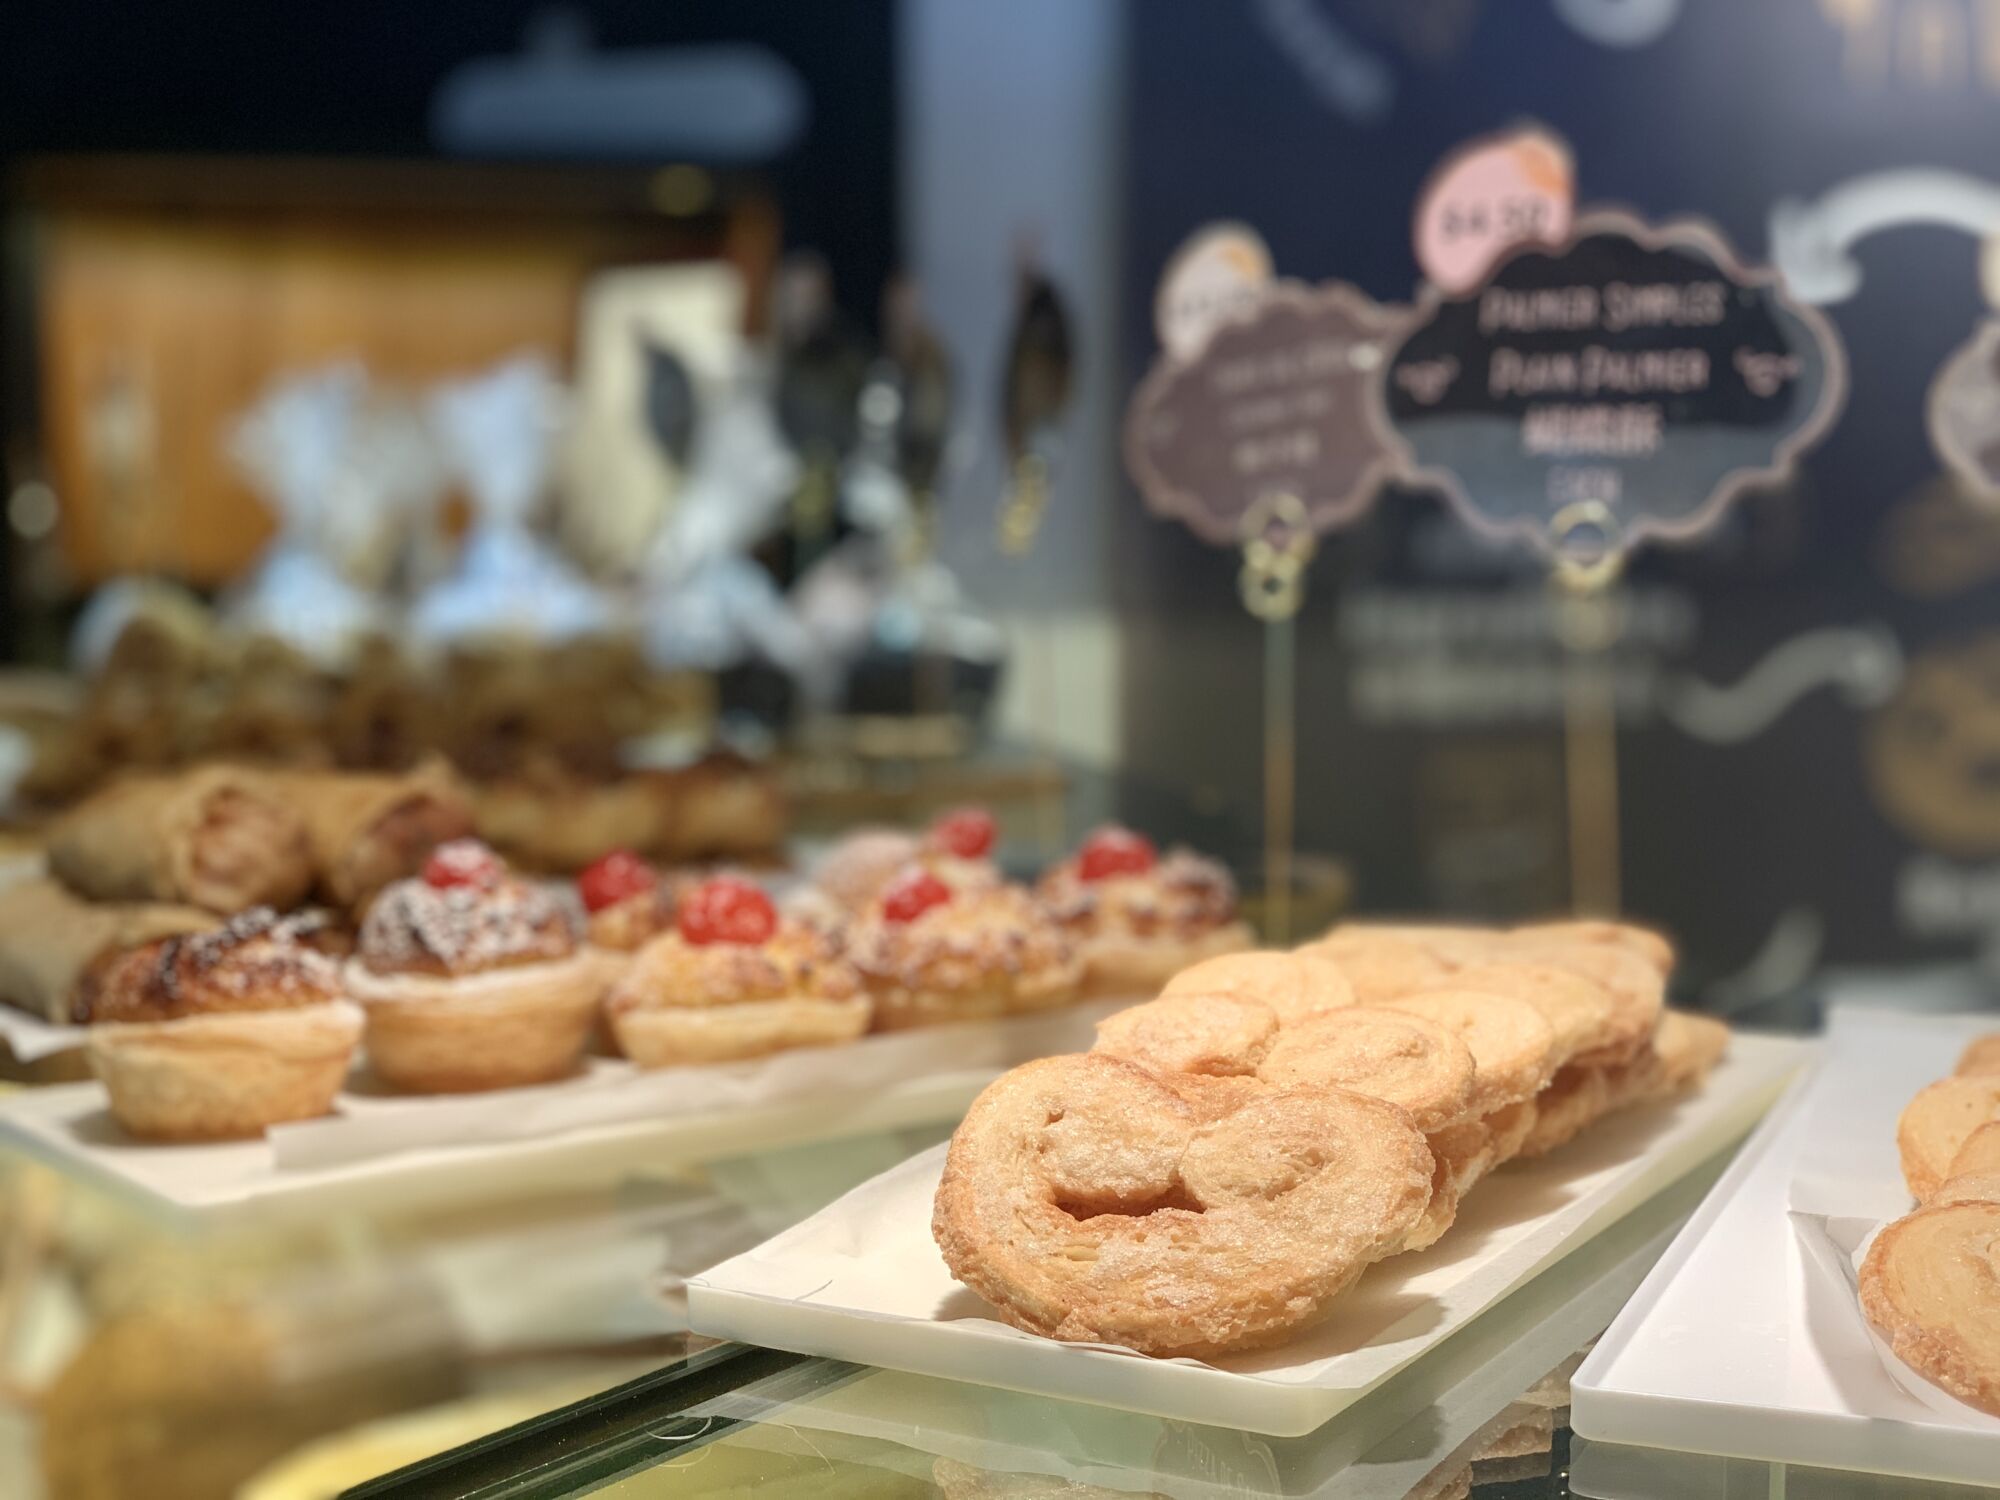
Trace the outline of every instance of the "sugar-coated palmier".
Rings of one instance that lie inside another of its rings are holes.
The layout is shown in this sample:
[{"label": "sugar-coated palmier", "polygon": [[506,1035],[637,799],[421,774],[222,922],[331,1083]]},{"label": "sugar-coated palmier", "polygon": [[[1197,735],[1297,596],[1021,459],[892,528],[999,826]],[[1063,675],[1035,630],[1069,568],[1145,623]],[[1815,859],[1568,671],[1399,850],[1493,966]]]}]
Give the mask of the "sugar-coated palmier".
[{"label": "sugar-coated palmier", "polygon": [[1280,1031],[1256,1071],[1260,1080],[1275,1086],[1327,1086],[1347,1088],[1403,1107],[1419,1130],[1428,1134],[1472,1118],[1475,1101],[1475,1063],[1471,1051],[1453,1030],[1431,1019],[1390,1008],[1353,1007],[1312,1018]]},{"label": "sugar-coated palmier", "polygon": [[1331,1089],[1273,1089],[1217,1120],[1205,1121],[1161,1079],[1122,1059],[1085,1054],[1049,1058],[1014,1069],[983,1091],[952,1138],[934,1207],[933,1234],[952,1273],[1016,1326],[1062,1340],[1116,1343],[1155,1356],[1210,1357],[1275,1344],[1321,1318],[1367,1265],[1401,1248],[1427,1208],[1435,1162],[1425,1140],[1401,1111],[1378,1100]]},{"label": "sugar-coated palmier", "polygon": [[1949,1175],[1957,1155],[1977,1129],[2000,1118],[2000,1075],[1976,1075],[1942,1079],[1921,1090],[1905,1109],[1898,1123],[1897,1138],[1904,1176],[1913,1196],[1923,1202]]},{"label": "sugar-coated palmier", "polygon": [[1860,1301],[1864,1314],[1905,1364],[1955,1398],[1988,1413],[2000,1415],[2000,1274],[1995,1265],[1996,1245],[2000,1245],[2000,1202],[1962,1201],[1923,1208],[1885,1227],[1870,1247],[1859,1272]]},{"label": "sugar-coated palmier", "polygon": [[1555,1031],[1534,1006],[1511,997],[1455,988],[1435,988],[1390,1002],[1391,1008],[1426,1017],[1458,1035],[1472,1055],[1475,1067],[1474,1109],[1483,1116],[1533,1097],[1548,1083],[1555,1070]]},{"label": "sugar-coated palmier", "polygon": [[1354,990],[1341,966],[1309,951],[1288,952],[1264,950],[1222,954],[1205,959],[1176,974],[1161,991],[1161,999],[1182,995],[1219,994],[1257,1002],[1269,1007],[1284,1026],[1317,1014],[1355,1004]]}]

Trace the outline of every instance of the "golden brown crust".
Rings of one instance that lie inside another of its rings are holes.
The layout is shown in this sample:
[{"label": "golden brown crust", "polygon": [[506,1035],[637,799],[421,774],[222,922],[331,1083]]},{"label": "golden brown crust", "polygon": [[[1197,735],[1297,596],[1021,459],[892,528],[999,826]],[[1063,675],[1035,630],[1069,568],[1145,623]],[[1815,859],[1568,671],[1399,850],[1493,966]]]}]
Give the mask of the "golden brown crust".
[{"label": "golden brown crust", "polygon": [[1904,1176],[1913,1196],[1921,1202],[1945,1180],[1959,1151],[1980,1126],[2000,1119],[2000,1076],[1979,1075],[1943,1079],[1918,1092],[1899,1118],[1897,1137]]},{"label": "golden brown crust", "polygon": [[1975,1038],[1964,1049],[1954,1070],[1959,1077],[2000,1073],[2000,1031]]},{"label": "golden brown crust", "polygon": [[463,977],[519,965],[547,963],[568,958],[578,950],[576,910],[543,885],[510,876],[491,888],[466,885],[437,888],[420,879],[399,880],[383,890],[371,905],[361,927],[356,951],[363,965],[378,976],[400,974]]},{"label": "golden brown crust", "polygon": [[1960,1202],[1921,1209],[1884,1228],[1866,1253],[1859,1275],[1860,1301],[1864,1314],[1907,1366],[1954,1397],[1985,1412],[2000,1416],[2000,1248],[2000,1203]]},{"label": "golden brown crust", "polygon": [[1452,966],[1436,951],[1430,938],[1417,936],[1414,929],[1350,923],[1335,930],[1315,944],[1300,950],[1334,963],[1346,976],[1357,1004],[1378,1005],[1447,980]]},{"label": "golden brown crust", "polygon": [[52,879],[26,880],[0,890],[0,999],[52,1023],[68,1024],[92,974],[123,953],[163,937],[213,930],[220,922],[214,914],[195,907],[157,903],[96,903],[85,901]]},{"label": "golden brown crust", "polygon": [[677,931],[667,932],[641,948],[606,1002],[611,1015],[661,1008],[700,1008],[791,999],[850,1001],[862,993],[861,977],[844,956],[839,936],[813,924],[784,918],[769,941],[754,945],[727,943],[691,944]]},{"label": "golden brown crust", "polygon": [[288,909],[305,897],[313,878],[305,822],[264,775],[230,767],[207,766],[171,776],[131,776],[101,791],[59,819],[49,834],[49,870],[77,893],[91,900],[125,902],[181,902],[226,914],[262,904]]},{"label": "golden brown crust", "polygon": [[1035,1011],[1076,999],[1084,968],[1074,945],[1022,887],[1003,885],[956,890],[951,899],[906,922],[890,922],[876,912],[857,922],[849,932],[848,953],[874,1002],[877,1029],[893,1029],[932,1022]]},{"label": "golden brown crust", "polygon": [[742,1060],[797,1048],[830,1046],[851,1042],[867,1031],[871,1008],[865,995],[844,999],[796,997],[710,1006],[663,1006],[612,1012],[610,1019],[621,1052],[641,1067],[654,1068]]},{"label": "golden brown crust", "polygon": [[1253,1076],[1278,1038],[1279,1020],[1270,1007],[1258,1001],[1224,994],[1168,995],[1114,1014],[1097,1024],[1093,1052],[1119,1057],[1159,1074],[1192,1074],[1218,1077]]},{"label": "golden brown crust", "polygon": [[1501,959],[1462,967],[1443,983],[1449,989],[1489,993],[1524,1001],[1541,1013],[1554,1030],[1557,1066],[1587,1052],[1612,1050],[1628,1051],[1643,1040],[1643,1021],[1634,1008],[1619,1003],[1601,983],[1569,970],[1538,964]]},{"label": "golden brown crust", "polygon": [[1432,989],[1390,1002],[1392,1008],[1428,1018],[1457,1035],[1471,1053],[1475,1067],[1473,1107],[1481,1116],[1534,1097],[1548,1084],[1556,1069],[1555,1031],[1536,1008],[1526,1002],[1502,995],[1456,989]]},{"label": "golden brown crust", "polygon": [[985,1090],[954,1134],[935,1203],[932,1231],[953,1274],[1016,1326],[1062,1340],[1108,1342],[1159,1356],[1211,1357],[1281,1342],[1325,1314],[1366,1265],[1402,1247],[1430,1201],[1435,1161],[1423,1138],[1394,1106],[1335,1090],[1274,1090],[1255,1096],[1234,1112],[1207,1122],[1155,1076],[1117,1058],[1088,1054],[1045,1059],[1013,1070]]},{"label": "golden brown crust", "polygon": [[1669,940],[1656,931],[1633,923],[1583,919],[1573,919],[1531,924],[1513,929],[1507,936],[1510,944],[1532,947],[1547,946],[1611,946],[1623,949],[1642,959],[1664,979],[1672,973],[1675,963],[1675,952]]},{"label": "golden brown crust", "polygon": [[278,1010],[323,1005],[343,994],[338,962],[311,945],[311,939],[328,924],[322,913],[282,917],[269,908],[255,908],[208,932],[172,936],[117,955],[92,970],[80,988],[73,1018],[79,1024],[165,1021],[194,1015]]},{"label": "golden brown crust", "polygon": [[1218,994],[1257,1002],[1271,1008],[1281,1024],[1289,1025],[1313,1015],[1355,1004],[1352,986],[1339,966],[1313,953],[1264,950],[1228,952],[1209,957],[1177,972],[1160,992],[1161,999],[1182,995]]},{"label": "golden brown crust", "polygon": [[1640,1053],[1655,1030],[1665,1005],[1665,979],[1658,969],[1639,953],[1619,943],[1550,943],[1539,940],[1509,940],[1503,954],[1509,961],[1530,963],[1574,973],[1600,986],[1620,1009],[1620,1040],[1617,1044],[1578,1054],[1573,1061],[1595,1064],[1618,1064]]},{"label": "golden brown crust", "polygon": [[1950,1161],[1949,1176],[1956,1177],[1971,1174],[2000,1173],[2000,1119],[1980,1126],[1969,1135]]},{"label": "golden brown crust", "polygon": [[460,976],[375,972],[356,960],[346,970],[348,989],[367,1011],[366,1051],[374,1071],[397,1088],[424,1093],[475,1092],[549,1082],[575,1073],[601,1013],[602,973],[590,954],[579,953],[556,961],[509,966]]},{"label": "golden brown crust", "polygon": [[1471,1118],[1475,1111],[1476,1061],[1456,1032],[1434,1020],[1395,1009],[1371,1007],[1352,1007],[1320,1015],[1284,1029],[1257,1068],[1258,1076],[1269,1085],[1339,1087],[1384,1100],[1406,1111],[1418,1130],[1431,1134]]},{"label": "golden brown crust", "polygon": [[635,953],[653,939],[672,929],[678,902],[675,882],[663,878],[651,889],[635,893],[586,915],[586,936],[591,945],[610,952]]},{"label": "golden brown crust", "polygon": [[328,1114],[348,1071],[363,1025],[361,1011],[349,1002],[337,1001],[291,1009],[205,1014],[153,1022],[117,1023],[93,1026],[88,1045],[93,1068],[104,1082],[112,1115],[128,1133],[153,1141],[196,1141],[256,1136],[271,1125]]}]

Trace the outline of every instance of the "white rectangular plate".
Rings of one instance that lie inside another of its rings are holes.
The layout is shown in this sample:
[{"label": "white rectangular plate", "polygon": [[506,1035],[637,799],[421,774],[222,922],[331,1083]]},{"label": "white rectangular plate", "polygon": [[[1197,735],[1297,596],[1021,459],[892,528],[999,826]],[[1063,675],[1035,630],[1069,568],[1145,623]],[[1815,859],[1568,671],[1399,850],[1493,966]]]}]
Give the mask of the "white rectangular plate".
[{"label": "white rectangular plate", "polygon": [[696,1332],[895,1369],[1284,1437],[1311,1432],[1516,1288],[1741,1137],[1768,1107],[1808,1053],[1804,1043],[1739,1035],[1729,1056],[1696,1096],[1612,1118],[1547,1159],[1513,1164],[1469,1197],[1453,1230],[1431,1251],[1387,1262],[1369,1271],[1329,1323],[1285,1348],[1208,1363],[1149,1359],[1120,1351],[1068,1345],[1020,1332],[993,1320],[985,1304],[950,1278],[928,1228],[943,1148],[927,1152],[863,1185],[812,1218],[689,1282],[690,1320]]},{"label": "white rectangular plate", "polygon": [[1996,1027],[1993,1015],[1952,1018],[1836,1011],[1824,1061],[1773,1114],[1624,1311],[1573,1381],[1573,1428],[1600,1442],[1955,1482],[1990,1482],[2000,1471],[2000,1436],[1956,1423],[1899,1387],[1877,1354],[1850,1295],[1830,1295],[1792,1224],[1791,1207],[1824,1212],[1839,1205],[1844,1182],[1861,1217],[1906,1211],[1894,1142],[1896,1119],[1918,1087],[1949,1073],[1966,1039]]},{"label": "white rectangular plate", "polygon": [[955,1121],[986,1083],[1023,1060],[1090,1046],[1095,1021],[1130,1001],[1102,1001],[1036,1015],[868,1036],[848,1046],[793,1051],[750,1062],[645,1072],[619,1060],[593,1059],[583,1074],[560,1083],[483,1095],[419,1097],[366,1093],[359,1078],[328,1118],[278,1127],[259,1140],[191,1145],[150,1144],[127,1137],[111,1118],[97,1082],[29,1089],[0,1098],[0,1141],[13,1141],[58,1168],[182,1211],[320,1209],[335,1199],[382,1208],[564,1187],[600,1186],[643,1164],[658,1168],[900,1127]]}]

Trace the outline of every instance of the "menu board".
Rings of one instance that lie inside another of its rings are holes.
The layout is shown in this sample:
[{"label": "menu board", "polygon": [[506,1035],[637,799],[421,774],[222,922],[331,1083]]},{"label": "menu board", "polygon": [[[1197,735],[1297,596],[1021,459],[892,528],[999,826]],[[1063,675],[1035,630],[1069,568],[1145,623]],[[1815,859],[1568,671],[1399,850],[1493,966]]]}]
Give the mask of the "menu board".
[{"label": "menu board", "polygon": [[1714,232],[1685,222],[1654,229],[1624,214],[1598,213],[1580,219],[1562,244],[1519,246],[1463,295],[1428,294],[1390,358],[1379,389],[1388,430],[1411,480],[1440,487],[1470,524],[1488,533],[1525,536],[1553,554],[1588,563],[1622,552],[1647,536],[1688,539],[1712,525],[1743,485],[1780,478],[1796,455],[1829,427],[1845,393],[1844,363],[1836,336],[1821,315],[1786,298],[1772,275],[1744,269]]},{"label": "menu board", "polygon": [[1314,288],[1280,281],[1247,312],[1215,327],[1190,360],[1160,360],[1135,393],[1126,430],[1127,464],[1154,512],[1181,520],[1208,542],[1229,547],[1245,542],[1246,524],[1280,495],[1295,499],[1315,533],[1339,525],[1365,510],[1390,467],[1382,433],[1371,419],[1369,389],[1379,379],[1386,348],[1398,323],[1395,315],[1353,288],[1337,282]]}]

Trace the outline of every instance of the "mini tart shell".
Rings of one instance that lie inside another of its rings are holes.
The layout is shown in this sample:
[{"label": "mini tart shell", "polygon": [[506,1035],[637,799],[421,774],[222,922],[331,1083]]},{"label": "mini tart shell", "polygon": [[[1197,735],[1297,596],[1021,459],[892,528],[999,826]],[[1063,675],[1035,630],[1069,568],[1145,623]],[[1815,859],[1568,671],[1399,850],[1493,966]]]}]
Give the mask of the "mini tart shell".
[{"label": "mini tart shell", "polygon": [[644,1069],[749,1059],[796,1048],[833,1046],[853,1041],[868,1029],[871,1008],[867,997],[859,995],[843,1000],[800,996],[700,1006],[658,1005],[610,1012],[609,1025],[621,1052]]},{"label": "mini tart shell", "polygon": [[1084,967],[1083,990],[1085,998],[1151,998],[1182,970],[1208,958],[1255,948],[1256,936],[1246,922],[1234,921],[1194,937],[1142,937],[1118,932],[1080,938],[1078,944]]},{"label": "mini tart shell", "polygon": [[420,1093],[464,1093],[531,1085],[567,1077],[576,1070],[594,1031],[604,990],[603,967],[585,950],[570,957],[452,977],[405,973],[377,973],[356,959],[346,967],[346,987],[367,1012],[366,1047],[375,1072],[397,1088]]},{"label": "mini tart shell", "polygon": [[256,1137],[271,1125],[327,1115],[346,1076],[365,1023],[361,1007],[342,999],[292,1008],[197,1015],[156,1022],[101,1023],[89,1029],[88,1051],[92,1066],[105,1085],[112,1115],[132,1135],[155,1141],[198,1141]]}]

